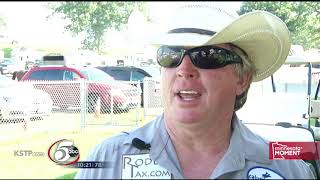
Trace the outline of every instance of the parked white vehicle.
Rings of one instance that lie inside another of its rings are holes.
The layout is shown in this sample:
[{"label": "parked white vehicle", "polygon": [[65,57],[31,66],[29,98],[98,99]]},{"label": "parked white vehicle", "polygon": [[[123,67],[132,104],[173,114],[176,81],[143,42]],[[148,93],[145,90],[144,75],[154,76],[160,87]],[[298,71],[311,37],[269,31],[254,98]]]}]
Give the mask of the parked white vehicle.
[{"label": "parked white vehicle", "polygon": [[[319,78],[315,75],[320,73],[319,68],[312,68],[314,64],[320,64],[320,60],[311,62],[303,56],[289,56],[283,66],[269,78],[262,81],[253,83],[247,97],[247,101],[243,108],[236,112],[238,116],[248,128],[268,141],[280,143],[283,142],[310,142],[311,148],[303,153],[319,157],[318,145],[314,142],[320,140],[320,129],[319,125],[320,121],[320,101],[318,97],[319,87]],[[310,160],[304,159],[319,180],[320,174],[320,162],[318,158],[314,158]]]},{"label": "parked white vehicle", "polygon": [[18,119],[41,118],[44,116],[47,116],[51,114],[52,106],[52,100],[49,94],[41,90],[33,88],[32,84],[25,82],[19,82],[13,81],[9,78],[4,76],[0,76],[0,120]]}]

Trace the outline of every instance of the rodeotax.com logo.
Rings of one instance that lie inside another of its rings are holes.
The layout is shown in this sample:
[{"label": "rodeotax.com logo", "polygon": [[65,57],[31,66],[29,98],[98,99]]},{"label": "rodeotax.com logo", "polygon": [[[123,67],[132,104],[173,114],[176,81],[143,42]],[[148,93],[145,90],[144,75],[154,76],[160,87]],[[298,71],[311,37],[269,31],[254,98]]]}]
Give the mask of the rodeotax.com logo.
[{"label": "rodeotax.com logo", "polygon": [[74,142],[66,139],[62,139],[62,140],[57,141],[50,146],[48,150],[48,155],[51,160],[56,163],[60,165],[70,165],[76,163],[80,158],[80,154],[78,148],[74,146]]}]

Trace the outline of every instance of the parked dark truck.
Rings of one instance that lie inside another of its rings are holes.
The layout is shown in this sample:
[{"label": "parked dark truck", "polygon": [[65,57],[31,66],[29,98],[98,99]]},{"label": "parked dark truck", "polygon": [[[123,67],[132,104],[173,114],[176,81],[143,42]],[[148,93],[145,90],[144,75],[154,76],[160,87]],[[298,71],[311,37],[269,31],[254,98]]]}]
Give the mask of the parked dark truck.
[{"label": "parked dark truck", "polygon": [[140,87],[142,92],[141,97],[141,106],[143,106],[143,85],[144,87],[143,81],[145,77],[152,77],[149,73],[144,70],[140,68],[129,66],[122,67],[112,66],[103,66],[99,67],[96,67],[107,73],[111,76],[116,80],[123,81],[139,81],[140,83]]}]

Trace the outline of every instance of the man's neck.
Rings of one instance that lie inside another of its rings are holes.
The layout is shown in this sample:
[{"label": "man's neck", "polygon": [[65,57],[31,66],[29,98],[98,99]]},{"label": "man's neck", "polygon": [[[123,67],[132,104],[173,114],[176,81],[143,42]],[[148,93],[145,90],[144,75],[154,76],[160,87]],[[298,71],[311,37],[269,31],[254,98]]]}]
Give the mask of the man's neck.
[{"label": "man's neck", "polygon": [[232,131],[232,126],[231,128],[232,120],[232,116],[224,119],[214,121],[210,124],[202,125],[194,125],[196,126],[191,125],[175,124],[169,121],[165,121],[165,125],[171,140],[175,146],[180,146],[188,149],[193,151],[204,152],[209,152],[216,149],[218,151],[226,145],[228,146]]},{"label": "man's neck", "polygon": [[195,126],[183,125],[179,126],[170,124],[170,120],[166,125],[166,129],[174,146],[181,166],[184,174],[185,178],[208,178],[214,169],[225,153],[228,148],[232,132],[231,121],[232,116],[230,119],[221,119],[216,121],[212,121],[212,124],[209,126]]}]

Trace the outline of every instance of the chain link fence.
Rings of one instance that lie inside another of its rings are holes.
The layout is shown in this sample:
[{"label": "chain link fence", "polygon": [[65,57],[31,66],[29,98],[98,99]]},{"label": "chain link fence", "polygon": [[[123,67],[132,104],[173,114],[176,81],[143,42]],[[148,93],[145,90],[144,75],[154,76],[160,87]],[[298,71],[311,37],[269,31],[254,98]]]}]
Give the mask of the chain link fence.
[{"label": "chain link fence", "polygon": [[151,119],[157,116],[162,113],[163,109],[162,101],[161,100],[160,85],[160,81],[155,79],[149,78],[145,78],[144,81],[143,92],[144,108],[144,118],[147,119]]},{"label": "chain link fence", "polygon": [[[0,107],[0,121],[1,129],[17,124],[25,130],[43,131],[68,130],[81,130],[86,127],[93,125],[132,126],[137,126],[142,119],[141,106],[141,88],[139,82],[123,82],[118,81],[103,83],[90,82],[83,80],[75,81],[23,81],[21,87],[28,87],[32,86],[33,91],[38,91],[32,97],[25,99],[21,98],[16,100],[17,103],[13,103],[15,107]],[[0,106],[6,106],[3,102]],[[29,93],[24,96],[30,96]]]},{"label": "chain link fence", "polygon": [[13,127],[25,130],[40,132],[59,131],[80,131],[87,127],[120,126],[132,126],[137,127],[142,120],[148,121],[162,113],[163,109],[160,92],[160,81],[146,77],[142,86],[139,82],[133,82],[119,81],[104,83],[89,82],[84,80],[68,81],[26,81],[18,82],[24,87],[32,87],[33,91],[38,91],[32,95],[26,92],[25,96],[32,96],[28,98],[17,99],[12,107],[5,104],[0,104],[0,131],[12,131]]}]

